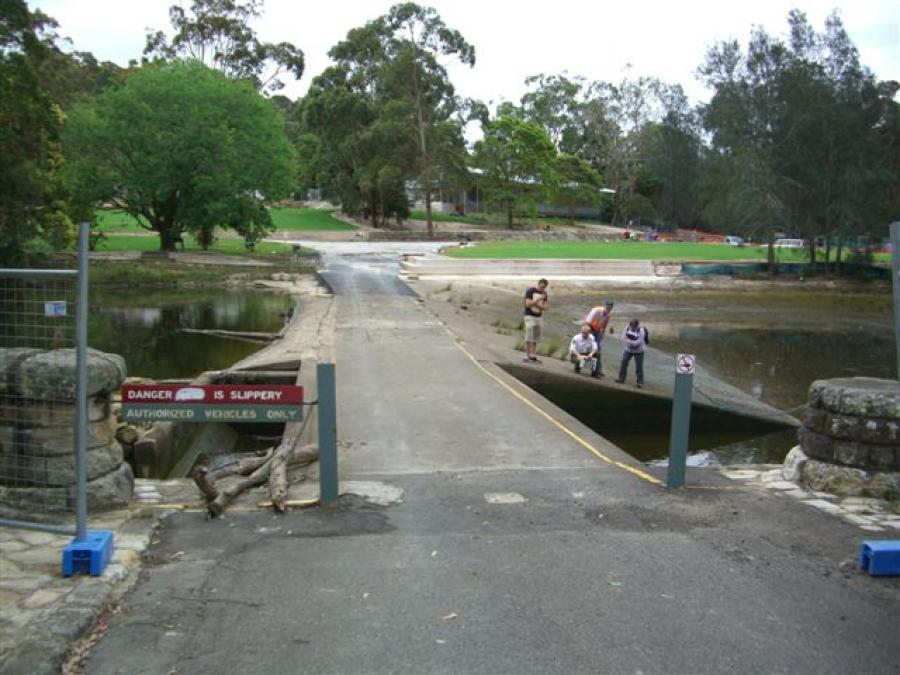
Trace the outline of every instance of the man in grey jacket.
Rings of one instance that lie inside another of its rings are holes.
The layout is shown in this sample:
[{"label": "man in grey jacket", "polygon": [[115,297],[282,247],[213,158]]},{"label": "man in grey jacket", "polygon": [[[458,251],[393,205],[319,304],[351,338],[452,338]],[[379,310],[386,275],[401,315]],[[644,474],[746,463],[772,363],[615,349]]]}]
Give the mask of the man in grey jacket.
[{"label": "man in grey jacket", "polygon": [[632,319],[622,334],[624,349],[619,372],[617,383],[624,383],[627,375],[628,364],[633,357],[636,365],[636,384],[639,389],[643,386],[644,379],[643,364],[645,348],[649,343],[649,334],[646,328],[641,326],[638,319]]}]

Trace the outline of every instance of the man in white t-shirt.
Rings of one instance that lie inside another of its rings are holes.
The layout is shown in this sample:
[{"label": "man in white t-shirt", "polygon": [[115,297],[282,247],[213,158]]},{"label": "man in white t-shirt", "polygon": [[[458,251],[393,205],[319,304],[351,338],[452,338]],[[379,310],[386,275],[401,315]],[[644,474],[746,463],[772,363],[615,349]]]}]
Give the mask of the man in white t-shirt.
[{"label": "man in white t-shirt", "polygon": [[570,344],[569,355],[570,361],[575,364],[574,369],[577,374],[586,366],[590,367],[592,377],[599,377],[599,361],[597,358],[598,346],[592,332],[590,324],[584,323],[581,328],[581,332],[573,337]]}]

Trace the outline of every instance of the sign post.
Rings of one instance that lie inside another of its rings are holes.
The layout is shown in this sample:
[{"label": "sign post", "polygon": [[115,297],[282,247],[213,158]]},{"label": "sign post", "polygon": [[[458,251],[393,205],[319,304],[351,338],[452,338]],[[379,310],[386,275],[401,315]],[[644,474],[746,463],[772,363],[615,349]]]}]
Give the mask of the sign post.
[{"label": "sign post", "polygon": [[890,234],[891,240],[893,288],[895,342],[897,362],[897,378],[900,379],[900,221],[890,223]]},{"label": "sign post", "polygon": [[689,434],[693,375],[696,365],[696,357],[691,354],[678,354],[676,358],[676,370],[673,399],[667,479],[667,487],[672,488],[682,487],[684,483]]},{"label": "sign post", "polygon": [[318,363],[317,368],[318,426],[319,440],[319,464],[320,500],[323,505],[335,502],[339,495],[337,448],[336,411],[336,390],[335,367],[333,363]]}]

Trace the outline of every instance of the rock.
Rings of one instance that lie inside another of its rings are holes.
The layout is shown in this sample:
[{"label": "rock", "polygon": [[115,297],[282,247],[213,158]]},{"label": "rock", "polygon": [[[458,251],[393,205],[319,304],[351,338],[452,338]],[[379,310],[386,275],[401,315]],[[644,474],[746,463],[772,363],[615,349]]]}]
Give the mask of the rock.
[{"label": "rock", "polygon": [[817,408],[821,408],[834,413],[863,417],[883,418],[896,420],[900,419],[900,381],[871,378],[856,377],[814,381],[810,387],[809,394],[810,406]]},{"label": "rock", "polygon": [[96,480],[88,482],[87,505],[89,510],[103,510],[127,506],[133,498],[134,482],[134,476],[130,465],[122,462],[118,469]]},{"label": "rock", "polygon": [[[37,513],[43,518],[53,513],[67,513],[73,511],[75,504],[75,486],[61,487],[16,487],[0,485],[0,518],[21,519],[25,516],[32,520]],[[133,498],[134,477],[130,465],[121,462],[116,469],[98,478],[87,482],[87,503],[89,511],[97,511],[127,506]]]},{"label": "rock", "polygon": [[785,459],[782,468],[782,476],[784,480],[796,483],[800,480],[801,475],[804,464],[809,459],[799,445],[791,449]]},{"label": "rock", "polygon": [[115,437],[118,442],[125,445],[132,445],[137,442],[139,436],[139,432],[134,426],[127,424],[120,424],[115,433]]},{"label": "rock", "polygon": [[[16,389],[19,396],[36,400],[67,401],[75,399],[76,375],[76,357],[74,348],[37,353],[26,358],[20,363]],[[126,369],[124,359],[119,355],[88,349],[87,378],[87,395],[91,396],[100,393],[108,393],[118,390],[126,377]]]},{"label": "rock", "polygon": [[867,468],[869,465],[869,451],[868,446],[857,442],[845,441],[834,441],[834,461],[839,464],[862,468]]},{"label": "rock", "polygon": [[870,418],[834,413],[818,408],[808,408],[804,417],[804,426],[818,433],[827,435],[833,438],[857,441],[875,444],[900,445],[900,424],[897,420],[881,418]]},{"label": "rock", "polygon": [[[20,431],[20,453],[37,456],[54,456],[70,454],[74,454],[75,440],[73,426],[50,428],[33,428]],[[101,422],[88,423],[86,444],[87,448],[109,445],[116,441],[112,425],[108,419]]]},{"label": "rock", "polygon": [[827,436],[813,431],[805,427],[801,427],[798,433],[798,437],[802,450],[808,457],[825,461],[834,462],[834,440]]},{"label": "rock", "polygon": [[841,466],[811,459],[802,466],[800,482],[803,486],[813,490],[827,492],[843,496],[875,497],[881,499],[896,498],[900,493],[900,472],[891,472],[869,471],[857,468]]},{"label": "rock", "polygon": [[6,394],[9,391],[14,391],[17,377],[18,364],[25,359],[35,354],[40,353],[40,350],[28,348],[0,348],[0,395]]},{"label": "rock", "polygon": [[[0,455],[0,475],[8,476],[12,475],[17,476],[20,482],[30,483],[36,486],[49,486],[62,487],[75,484],[76,478],[75,455],[71,452],[66,454],[47,456],[31,454],[10,456],[9,454]],[[115,440],[104,445],[89,447],[86,453],[86,473],[88,481],[99,478],[118,468],[124,459],[121,446]]]}]

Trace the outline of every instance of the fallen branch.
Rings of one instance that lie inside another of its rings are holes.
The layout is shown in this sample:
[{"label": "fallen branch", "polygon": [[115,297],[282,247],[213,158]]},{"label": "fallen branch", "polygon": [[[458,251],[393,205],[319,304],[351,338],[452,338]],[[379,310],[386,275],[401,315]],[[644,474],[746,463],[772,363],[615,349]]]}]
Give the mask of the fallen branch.
[{"label": "fallen branch", "polygon": [[287,476],[287,465],[306,465],[318,459],[319,454],[317,446],[309,445],[298,449],[294,449],[282,456],[273,457],[269,481],[270,498],[274,509],[280,513],[285,512],[285,503],[288,485]]},{"label": "fallen branch", "polygon": [[202,465],[195,468],[191,475],[195,483],[209,503],[217,497],[219,493],[210,479],[210,472],[208,466]]},{"label": "fallen branch", "polygon": [[217,469],[210,472],[208,477],[210,481],[214,482],[233,475],[248,475],[266,463],[273,455],[275,448],[268,448],[263,455],[252,457],[246,457],[240,460],[222,466]]},{"label": "fallen branch", "polygon": [[[305,465],[315,461],[319,456],[318,448],[313,445],[295,448],[296,441],[282,443],[276,450],[260,458],[250,458],[237,463],[247,470],[255,464],[259,464],[250,474],[221,491],[217,489],[211,479],[216,472],[200,471],[202,467],[194,472],[194,479],[209,501],[208,508],[210,515],[214,517],[220,516],[231,502],[244,491],[270,481],[270,492],[273,504],[278,512],[284,512],[287,487],[287,467]],[[270,479],[274,468],[275,470],[275,488]],[[239,473],[236,469],[224,475],[233,475]]]}]

